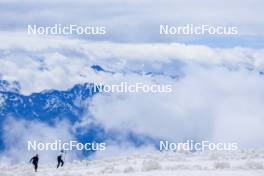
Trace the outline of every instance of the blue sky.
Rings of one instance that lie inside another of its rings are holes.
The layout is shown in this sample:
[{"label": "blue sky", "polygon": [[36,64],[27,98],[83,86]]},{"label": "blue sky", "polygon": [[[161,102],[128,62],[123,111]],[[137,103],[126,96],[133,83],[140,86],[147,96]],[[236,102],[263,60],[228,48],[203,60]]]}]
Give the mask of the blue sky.
[{"label": "blue sky", "polygon": [[[123,1],[118,0],[96,1],[86,1],[78,0],[73,2],[69,1],[37,1],[27,0],[19,1],[15,0],[9,1],[2,0],[0,3],[0,30],[11,31],[20,31],[26,33],[28,24],[47,25],[58,24],[102,25],[107,27],[107,35],[102,37],[89,37],[81,36],[82,39],[104,40],[116,42],[135,43],[139,43],[146,42],[150,43],[155,42],[183,42],[187,44],[203,44],[215,47],[230,47],[234,46],[255,47],[263,47],[264,23],[264,14],[263,10],[264,2],[260,0],[247,0],[243,1],[237,0],[231,0],[215,1],[207,0],[197,1],[193,0],[181,1],[158,0],[154,1],[147,0],[135,2],[131,0]],[[230,25],[237,26],[239,30],[239,35],[232,37],[225,36],[218,38],[214,36],[210,37],[199,37],[195,36],[185,37],[180,36],[178,37],[165,37],[159,35],[159,24],[180,25],[191,24]]]}]

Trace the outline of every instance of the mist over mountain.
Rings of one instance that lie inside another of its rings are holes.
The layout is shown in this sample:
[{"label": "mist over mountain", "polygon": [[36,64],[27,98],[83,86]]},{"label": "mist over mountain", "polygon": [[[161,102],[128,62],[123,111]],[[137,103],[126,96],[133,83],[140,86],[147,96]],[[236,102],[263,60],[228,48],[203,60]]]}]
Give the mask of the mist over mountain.
[{"label": "mist over mountain", "polygon": [[[37,93],[33,93],[27,96],[19,93],[19,82],[11,83],[5,80],[0,80],[1,85],[0,98],[0,125],[4,127],[6,119],[10,117],[14,118],[17,120],[38,121],[49,125],[50,126],[56,126],[57,122],[61,120],[66,120],[72,127],[70,132],[75,136],[78,141],[83,143],[96,141],[101,142],[108,140],[114,141],[117,143],[122,142],[124,137],[126,139],[135,145],[142,145],[146,142],[153,142],[151,138],[146,136],[138,136],[129,130],[121,133],[117,130],[105,130],[102,124],[96,122],[96,120],[87,112],[87,108],[92,97],[96,95],[98,92],[99,87],[93,86],[95,85],[91,83],[75,84],[72,88],[65,90],[47,90]],[[3,129],[0,133],[1,138],[0,143],[0,149],[5,151],[5,143],[3,137]],[[86,126],[78,126],[78,124],[82,122],[84,116],[92,121]],[[90,153],[86,151],[86,155]]]}]

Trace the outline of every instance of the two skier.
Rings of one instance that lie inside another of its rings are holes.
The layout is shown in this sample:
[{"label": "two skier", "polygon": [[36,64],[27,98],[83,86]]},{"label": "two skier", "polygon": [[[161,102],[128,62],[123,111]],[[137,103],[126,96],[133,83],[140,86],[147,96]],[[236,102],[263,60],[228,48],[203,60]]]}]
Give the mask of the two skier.
[{"label": "two skier", "polygon": [[[57,166],[57,168],[62,167],[63,167],[64,163],[65,156],[66,152],[62,150],[61,150],[59,155],[57,157],[57,163],[58,161]],[[38,164],[39,158],[37,153],[35,156],[33,156],[30,160],[30,164],[31,162],[34,166],[35,171],[36,173],[38,168]]]}]

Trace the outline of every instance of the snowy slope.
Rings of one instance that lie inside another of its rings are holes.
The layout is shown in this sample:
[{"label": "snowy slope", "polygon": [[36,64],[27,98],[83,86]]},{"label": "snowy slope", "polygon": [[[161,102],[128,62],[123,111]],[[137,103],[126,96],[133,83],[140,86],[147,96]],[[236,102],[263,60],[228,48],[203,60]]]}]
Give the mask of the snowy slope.
[{"label": "snowy slope", "polygon": [[99,159],[93,159],[82,161],[75,161],[71,163],[67,163],[64,168],[55,169],[55,164],[40,165],[39,172],[34,174],[32,166],[28,164],[23,164],[12,166],[1,166],[0,170],[1,170],[0,176],[14,176],[12,175],[27,176],[35,175],[44,176],[76,176],[99,175],[103,175],[120,176],[124,175],[145,176],[177,176],[175,175],[186,176],[198,175],[205,176],[216,176],[220,175],[227,176],[264,176],[264,151],[238,151],[240,152],[226,153],[205,153],[207,152],[199,153],[161,153],[135,154],[127,156]]},{"label": "snowy slope", "polygon": [[17,81],[9,82],[5,80],[0,80],[0,92],[8,92],[19,93],[20,89],[21,89],[20,86],[20,85]]}]

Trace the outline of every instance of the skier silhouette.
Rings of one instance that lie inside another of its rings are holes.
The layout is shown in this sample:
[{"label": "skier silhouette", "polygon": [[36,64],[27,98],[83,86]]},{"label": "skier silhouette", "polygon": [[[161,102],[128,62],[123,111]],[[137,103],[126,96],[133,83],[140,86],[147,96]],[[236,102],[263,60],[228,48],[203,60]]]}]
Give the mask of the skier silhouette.
[{"label": "skier silhouette", "polygon": [[39,158],[37,153],[35,156],[31,158],[30,163],[32,163],[34,166],[35,172],[37,172],[38,164]]},{"label": "skier silhouette", "polygon": [[60,153],[58,157],[57,155],[57,162],[58,160],[57,168],[61,166],[62,168],[64,164],[64,163],[63,159],[62,159],[65,154],[65,153],[62,149]]}]

